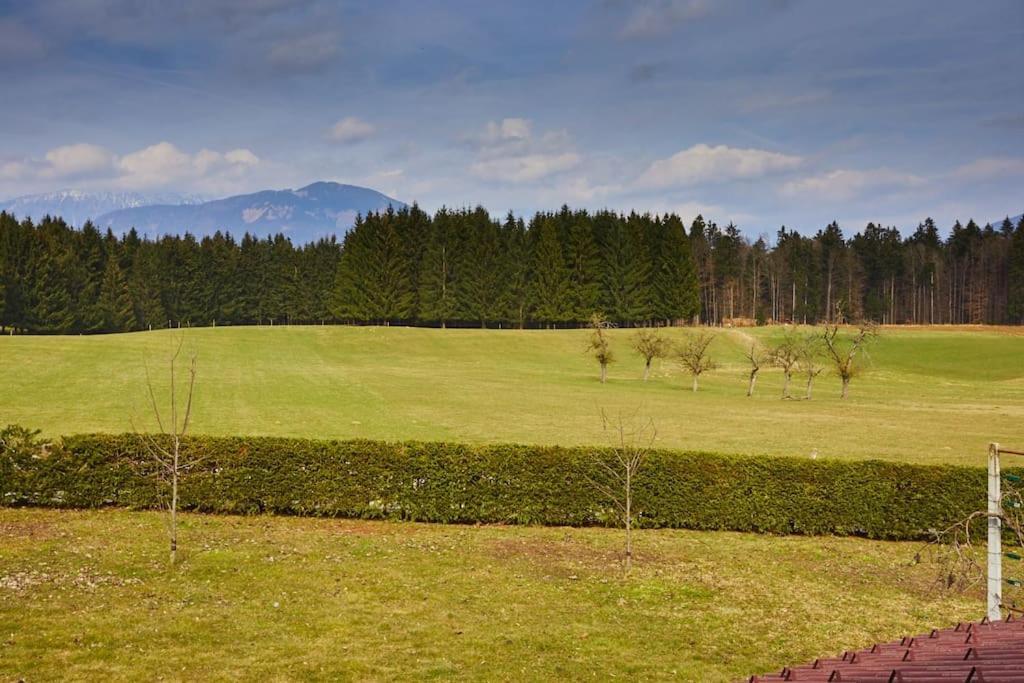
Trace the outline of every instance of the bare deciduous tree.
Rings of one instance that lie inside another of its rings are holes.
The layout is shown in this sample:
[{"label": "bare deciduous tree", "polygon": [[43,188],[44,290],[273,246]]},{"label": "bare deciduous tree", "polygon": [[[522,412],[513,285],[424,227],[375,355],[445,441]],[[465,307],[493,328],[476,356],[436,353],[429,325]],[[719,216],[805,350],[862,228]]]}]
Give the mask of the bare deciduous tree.
[{"label": "bare deciduous tree", "polygon": [[771,350],[771,357],[774,365],[782,369],[784,377],[782,392],[782,398],[790,398],[789,387],[792,376],[800,361],[803,351],[803,341],[799,336],[794,328],[788,328],[781,339]]},{"label": "bare deciduous tree", "polygon": [[877,335],[877,327],[873,323],[863,322],[858,327],[857,333],[851,339],[845,339],[839,336],[839,326],[834,324],[826,325],[825,330],[822,337],[827,355],[832,365],[842,382],[841,399],[847,399],[849,384],[861,367],[855,363],[855,358]]},{"label": "bare deciduous tree", "polygon": [[699,376],[706,371],[713,369],[717,366],[709,354],[709,347],[716,336],[709,332],[703,331],[689,335],[677,347],[675,351],[676,358],[683,366],[685,370],[691,374],[693,379],[692,389],[695,393],[698,389]]},{"label": "bare deciduous tree", "polygon": [[821,349],[821,336],[813,334],[806,338],[800,354],[798,363],[804,374],[806,379],[806,383],[805,400],[812,400],[813,383],[816,378],[825,368],[822,362]]},{"label": "bare deciduous tree", "polygon": [[197,366],[196,353],[190,355],[187,368],[187,383],[183,405],[179,406],[177,364],[184,342],[183,334],[169,359],[169,405],[165,411],[161,410],[152,378],[147,363],[145,369],[148,395],[151,409],[159,431],[155,434],[136,431],[150,458],[155,463],[157,475],[169,486],[167,505],[170,564],[175,564],[177,559],[177,511],[179,499],[179,481],[182,474],[198,464],[198,460],[183,458],[182,445],[191,421]]},{"label": "bare deciduous tree", "polygon": [[606,382],[608,365],[616,360],[611,349],[607,331],[612,326],[602,313],[596,312],[591,315],[589,322],[591,333],[587,348],[587,352],[591,353],[600,364],[600,380],[602,384]]},{"label": "bare deciduous tree", "polygon": [[643,382],[648,380],[652,362],[656,358],[662,358],[668,353],[668,341],[654,328],[640,328],[633,337],[633,348],[645,361],[643,376]]},{"label": "bare deciduous tree", "polygon": [[601,416],[604,430],[611,440],[610,455],[608,451],[596,452],[593,456],[604,476],[597,478],[588,478],[591,484],[612,502],[621,520],[625,533],[624,571],[628,574],[631,569],[633,556],[632,530],[635,525],[636,514],[634,510],[633,488],[638,474],[641,470],[656,438],[656,430],[652,419],[640,420],[636,413],[626,417],[620,414],[614,424],[602,409]]},{"label": "bare deciduous tree", "polygon": [[756,343],[752,342],[750,347],[745,356],[750,365],[747,394],[748,398],[753,395],[758,372],[771,359],[768,351],[758,346]]}]

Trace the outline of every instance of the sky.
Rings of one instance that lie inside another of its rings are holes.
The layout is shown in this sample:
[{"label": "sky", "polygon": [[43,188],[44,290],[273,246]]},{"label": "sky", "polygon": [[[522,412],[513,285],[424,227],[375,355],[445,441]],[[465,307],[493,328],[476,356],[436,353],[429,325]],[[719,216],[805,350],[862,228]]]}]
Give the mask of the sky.
[{"label": "sky", "polygon": [[910,231],[928,215],[942,227],[973,217],[981,223],[1024,212],[1024,8],[1022,0],[916,0],[844,2],[813,0],[548,0],[544,2],[277,0],[0,0],[0,198],[63,189],[190,193],[213,197],[328,180],[367,186],[429,210],[482,204],[497,215],[572,207],[678,213],[687,220],[699,213],[722,224],[733,221],[749,235],[774,234],[781,225],[812,233],[835,219],[851,234],[871,220]]}]

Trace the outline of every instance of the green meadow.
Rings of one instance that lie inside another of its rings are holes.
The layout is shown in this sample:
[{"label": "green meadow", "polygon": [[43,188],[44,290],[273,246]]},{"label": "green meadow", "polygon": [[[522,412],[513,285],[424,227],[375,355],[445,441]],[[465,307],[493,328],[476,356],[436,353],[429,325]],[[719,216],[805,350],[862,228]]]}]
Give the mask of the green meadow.
[{"label": "green meadow", "polygon": [[164,518],[153,512],[0,509],[0,680],[66,680],[652,680],[726,681],[946,625],[981,614],[981,595],[938,592],[934,566],[910,564],[918,545],[847,538],[778,537],[736,533],[646,529],[636,533],[636,563],[627,579],[620,568],[622,532],[615,529],[463,526],[278,517],[182,516],[180,564],[167,567]]},{"label": "green meadow", "polygon": [[[611,330],[614,356],[607,384],[599,383],[597,363],[585,353],[587,330],[531,330],[419,329],[398,327],[278,326],[191,329],[184,332],[186,352],[197,353],[198,375],[193,432],[210,434],[577,444],[605,443],[600,414],[638,413],[655,421],[658,446],[729,453],[854,458],[881,458],[927,463],[981,464],[989,441],[1022,444],[1024,435],[1024,334],[1009,328],[885,328],[863,359],[847,400],[839,400],[840,380],[828,370],[815,381],[813,400],[781,400],[782,373],[776,369],[761,370],[754,397],[745,397],[747,368],[742,353],[751,344],[768,344],[781,333],[781,328],[719,329],[711,351],[719,367],[703,376],[697,394],[679,365],[669,359],[656,361],[649,381],[642,382],[642,360],[630,349],[631,329]],[[178,340],[178,330],[95,336],[3,336],[0,344],[0,421],[41,429],[46,436],[93,431],[116,432],[154,427],[146,396],[146,365],[158,385],[167,383],[167,359]],[[796,375],[793,395],[803,396],[803,377]],[[680,339],[685,329],[669,329],[667,336]]]}]

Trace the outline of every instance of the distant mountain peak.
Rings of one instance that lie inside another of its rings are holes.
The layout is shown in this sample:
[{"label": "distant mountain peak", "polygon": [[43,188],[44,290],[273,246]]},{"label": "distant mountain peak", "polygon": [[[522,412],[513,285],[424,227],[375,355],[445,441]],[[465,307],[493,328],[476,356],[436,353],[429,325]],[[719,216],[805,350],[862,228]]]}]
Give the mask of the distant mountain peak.
[{"label": "distant mountain peak", "polygon": [[404,208],[404,203],[369,188],[324,181],[318,181],[297,189],[269,190],[223,198],[193,205],[144,206],[121,209],[98,217],[96,222],[103,227],[110,227],[117,232],[123,232],[133,227],[143,234],[155,236],[163,234],[189,232],[200,237],[220,230],[239,235],[247,232],[261,237],[282,233],[300,245],[325,237],[344,234],[353,225],[356,215],[385,210],[389,206]]}]

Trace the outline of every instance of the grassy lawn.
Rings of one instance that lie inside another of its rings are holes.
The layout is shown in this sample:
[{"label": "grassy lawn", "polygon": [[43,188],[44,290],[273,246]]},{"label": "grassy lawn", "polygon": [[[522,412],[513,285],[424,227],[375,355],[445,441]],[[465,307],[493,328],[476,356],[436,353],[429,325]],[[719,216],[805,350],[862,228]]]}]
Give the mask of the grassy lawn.
[{"label": "grassy lawn", "polygon": [[[722,367],[706,376],[699,393],[693,394],[678,365],[667,361],[657,364],[650,382],[641,382],[641,361],[630,349],[631,330],[611,331],[616,358],[607,386],[597,382],[597,365],[583,353],[586,331],[437,330],[371,327],[289,327],[190,329],[186,343],[199,353],[199,375],[195,433],[576,444],[604,443],[598,411],[640,411],[656,420],[659,446],[727,452],[854,458],[878,457],[920,462],[983,463],[987,442],[1024,443],[1024,335],[1009,329],[888,328],[870,352],[865,374],[853,381],[850,400],[839,401],[839,380],[827,374],[818,379],[813,401],[780,401],[781,377],[779,370],[763,370],[755,397],[745,398],[746,371],[741,353],[751,340],[779,335],[779,328],[721,331],[712,348]],[[133,420],[147,426],[143,361],[160,370],[175,337],[167,331],[90,337],[0,337],[0,420],[40,428],[49,435],[89,431],[127,431]]]},{"label": "grassy lawn", "polygon": [[166,567],[164,519],[157,512],[0,510],[0,679],[50,680],[405,679],[537,679],[678,678],[703,681],[728,680],[982,615],[983,595],[941,594],[934,589],[934,567],[908,564],[918,546],[843,538],[774,537],[732,533],[643,530],[637,536],[637,564],[629,579],[623,579],[618,563],[622,531],[603,529],[473,527],[272,517],[183,516],[184,558],[175,570]]}]

